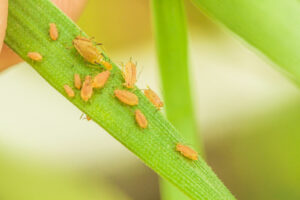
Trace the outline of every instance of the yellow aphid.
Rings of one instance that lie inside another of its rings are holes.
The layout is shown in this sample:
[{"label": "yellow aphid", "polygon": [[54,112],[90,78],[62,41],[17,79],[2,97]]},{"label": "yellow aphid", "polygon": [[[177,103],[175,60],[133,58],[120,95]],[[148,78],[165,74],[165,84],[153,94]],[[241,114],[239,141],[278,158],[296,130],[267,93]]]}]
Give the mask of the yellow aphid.
[{"label": "yellow aphid", "polygon": [[106,83],[110,75],[110,72],[109,71],[106,71],[102,72],[98,74],[94,77],[93,82],[92,84],[93,88],[97,88],[98,89],[103,87]]},{"label": "yellow aphid", "polygon": [[86,103],[92,96],[93,92],[92,81],[91,76],[86,76],[81,89],[81,97]]},{"label": "yellow aphid", "polygon": [[79,74],[74,74],[74,84],[75,88],[80,89],[81,89],[82,84],[81,79]]},{"label": "yellow aphid", "polygon": [[128,88],[133,88],[137,80],[136,79],[136,66],[133,62],[129,61],[125,66],[124,68],[123,66],[122,74],[125,81],[125,83],[123,85]]},{"label": "yellow aphid", "polygon": [[187,158],[188,158],[192,160],[198,160],[198,153],[189,147],[178,143],[176,146],[176,150],[180,152],[181,154]]},{"label": "yellow aphid", "polygon": [[42,56],[40,53],[36,52],[29,52],[27,55],[28,57],[34,61],[41,61],[43,57]]},{"label": "yellow aphid", "polygon": [[76,95],[75,94],[72,88],[68,85],[64,85],[64,89],[68,96],[72,98]]},{"label": "yellow aphid", "polygon": [[159,108],[163,107],[163,103],[157,94],[152,90],[148,87],[148,89],[145,89],[144,92],[145,95],[154,106],[158,109],[161,109]]},{"label": "yellow aphid", "polygon": [[132,105],[137,105],[139,101],[138,102],[138,98],[134,93],[124,90],[118,90],[118,89],[114,91],[115,96],[122,102],[128,105],[134,106]]},{"label": "yellow aphid", "polygon": [[147,128],[148,124],[148,122],[146,118],[143,113],[139,110],[136,110],[135,113],[135,117],[136,121],[139,126],[140,127],[144,129]]},{"label": "yellow aphid", "polygon": [[99,50],[100,49],[97,49],[95,44],[89,39],[82,36],[78,36],[73,40],[73,44],[75,48],[82,57],[87,61],[92,64],[100,64],[102,61],[103,60],[103,56]]},{"label": "yellow aphid", "polygon": [[57,41],[58,35],[58,31],[55,23],[50,23],[49,26],[49,34],[51,39],[55,41],[56,39]]}]

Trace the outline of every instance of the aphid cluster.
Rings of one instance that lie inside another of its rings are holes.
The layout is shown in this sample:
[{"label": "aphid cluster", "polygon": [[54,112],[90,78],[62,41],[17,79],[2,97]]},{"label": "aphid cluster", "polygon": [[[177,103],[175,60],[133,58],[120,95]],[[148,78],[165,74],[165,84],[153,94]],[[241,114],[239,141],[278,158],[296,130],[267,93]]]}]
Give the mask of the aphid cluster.
[{"label": "aphid cluster", "polygon": [[[99,73],[94,76],[86,75],[83,82],[82,81],[80,74],[74,73],[74,87],[78,90],[80,90],[80,97],[84,102],[88,102],[92,96],[95,89],[100,89],[104,87],[108,80],[110,76],[112,67],[111,63],[106,61],[103,55],[100,51],[96,46],[97,44],[92,41],[92,39],[89,39],[80,35],[73,39],[72,43],[78,53],[82,56],[84,60],[91,64],[96,65],[103,65],[106,70]],[[130,60],[126,65],[122,67],[122,75],[124,79],[123,85],[124,89],[114,89],[114,95],[118,100],[124,104],[131,106],[137,106],[139,102],[138,96],[131,91],[128,91],[134,88],[137,81],[136,74],[136,65]],[[163,107],[163,103],[157,94],[152,90],[148,86],[148,88],[144,90],[144,94],[148,99],[158,110]],[[176,151],[178,151],[184,156],[192,160],[198,160],[198,153],[189,147],[181,144],[176,144]],[[135,109],[134,114],[136,123],[140,128],[144,129],[148,128],[148,121],[145,115],[139,109]],[[55,23],[49,23],[49,35],[51,40],[55,41],[59,38],[59,33],[57,27]],[[41,61],[43,58],[41,54],[37,52],[29,52],[27,55],[31,60],[36,61]],[[66,93],[70,98],[74,98],[76,95],[72,87],[67,84],[66,83],[63,87]],[[92,120],[87,114],[85,119]]]}]

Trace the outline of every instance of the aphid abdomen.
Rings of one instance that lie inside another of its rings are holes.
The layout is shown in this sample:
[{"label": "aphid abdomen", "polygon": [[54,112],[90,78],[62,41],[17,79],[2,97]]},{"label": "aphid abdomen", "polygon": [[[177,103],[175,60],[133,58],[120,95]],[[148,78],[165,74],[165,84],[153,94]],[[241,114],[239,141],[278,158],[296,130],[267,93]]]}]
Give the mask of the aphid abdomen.
[{"label": "aphid abdomen", "polygon": [[[108,62],[103,60],[103,58],[102,56],[100,63],[101,64],[108,70],[111,70],[112,68],[112,64]],[[98,61],[97,62],[98,64]]]}]

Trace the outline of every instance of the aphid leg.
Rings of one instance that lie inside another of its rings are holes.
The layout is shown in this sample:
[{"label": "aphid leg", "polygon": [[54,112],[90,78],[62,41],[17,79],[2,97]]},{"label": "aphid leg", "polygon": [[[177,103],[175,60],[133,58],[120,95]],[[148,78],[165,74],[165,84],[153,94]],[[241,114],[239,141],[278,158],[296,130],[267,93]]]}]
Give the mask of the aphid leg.
[{"label": "aphid leg", "polygon": [[66,50],[67,48],[68,50],[73,48],[75,46],[71,45],[73,46],[65,46]]},{"label": "aphid leg", "polygon": [[101,65],[96,62],[95,63],[96,65],[94,65],[86,61],[85,60],[85,63],[87,66],[88,64],[90,68],[99,69],[99,67],[97,65]]},{"label": "aphid leg", "polygon": [[[137,76],[137,80],[139,80],[141,74],[144,69],[144,67],[143,65],[141,71],[140,69]],[[136,64],[137,66],[137,61]]]},{"label": "aphid leg", "polygon": [[[104,51],[105,52],[107,52],[107,50],[104,45],[101,47]],[[103,53],[102,54],[104,57]]]},{"label": "aphid leg", "polygon": [[83,34],[83,32],[84,31],[80,30],[79,36],[81,36],[80,40],[88,41],[92,41],[90,40],[94,39],[94,37],[86,38],[86,36],[83,36],[82,32]]},{"label": "aphid leg", "polygon": [[84,36],[82,35],[83,31],[81,30],[80,30],[79,36]]},{"label": "aphid leg", "polygon": [[160,112],[160,108],[157,108],[155,112],[156,114],[159,110]]},{"label": "aphid leg", "polygon": [[[122,66],[122,70],[121,73],[123,78],[125,79],[124,70],[125,70],[125,66],[123,62],[122,61],[122,65],[120,66]],[[123,85],[125,84],[124,82]]]},{"label": "aphid leg", "polygon": [[84,114],[83,112],[80,117],[80,120],[83,120]]}]

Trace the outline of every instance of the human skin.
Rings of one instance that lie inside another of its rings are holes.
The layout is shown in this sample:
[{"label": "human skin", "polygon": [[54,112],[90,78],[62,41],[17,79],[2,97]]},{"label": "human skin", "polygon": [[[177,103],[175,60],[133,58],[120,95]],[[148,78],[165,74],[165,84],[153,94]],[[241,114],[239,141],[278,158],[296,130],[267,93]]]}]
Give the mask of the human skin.
[{"label": "human skin", "polygon": [[[22,61],[22,59],[16,54],[7,46],[3,43],[3,42],[5,35],[7,22],[8,6],[8,0],[0,0],[0,71],[2,71]],[[52,0],[53,3],[58,7],[67,15],[73,20],[74,20],[78,19],[87,1],[88,0]]]}]

